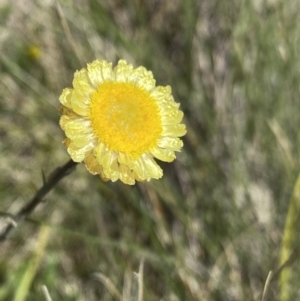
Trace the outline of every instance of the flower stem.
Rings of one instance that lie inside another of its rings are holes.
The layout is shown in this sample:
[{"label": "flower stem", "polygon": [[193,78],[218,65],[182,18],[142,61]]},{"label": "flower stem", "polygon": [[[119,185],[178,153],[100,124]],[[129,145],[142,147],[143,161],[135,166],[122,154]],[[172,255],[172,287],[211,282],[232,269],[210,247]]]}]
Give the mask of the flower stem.
[{"label": "flower stem", "polygon": [[43,186],[39,189],[30,201],[22,207],[18,213],[12,217],[13,215],[7,214],[11,220],[11,221],[4,229],[0,235],[0,243],[4,242],[7,238],[13,229],[17,228],[20,224],[25,219],[33,212],[38,205],[42,202],[44,197],[56,186],[60,180],[72,172],[77,163],[71,160],[64,165],[55,169],[50,175],[48,180],[44,180]]}]

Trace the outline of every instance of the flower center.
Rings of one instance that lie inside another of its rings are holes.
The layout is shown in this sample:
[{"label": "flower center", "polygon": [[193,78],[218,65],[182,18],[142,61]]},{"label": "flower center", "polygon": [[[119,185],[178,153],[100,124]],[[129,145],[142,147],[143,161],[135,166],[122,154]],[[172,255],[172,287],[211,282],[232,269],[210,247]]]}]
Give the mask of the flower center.
[{"label": "flower center", "polygon": [[160,117],[158,107],[154,99],[150,97],[149,93],[130,83],[105,82],[99,86],[98,90],[93,93],[90,105],[90,118],[92,122],[93,129],[99,140],[105,143],[111,150],[125,153],[132,159],[136,159],[156,145],[158,139],[162,132],[162,126]]}]

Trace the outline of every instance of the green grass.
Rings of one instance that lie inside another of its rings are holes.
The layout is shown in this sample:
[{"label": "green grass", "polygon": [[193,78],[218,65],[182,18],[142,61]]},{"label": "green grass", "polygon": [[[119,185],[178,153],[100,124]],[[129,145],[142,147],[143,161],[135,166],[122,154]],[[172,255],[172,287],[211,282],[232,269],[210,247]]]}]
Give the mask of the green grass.
[{"label": "green grass", "polygon": [[[53,301],[103,301],[116,300],[123,295],[124,301],[137,300],[143,287],[143,300],[179,301],[184,300],[225,301],[238,300],[245,301],[260,300],[269,271],[277,268],[299,244],[299,226],[294,208],[298,208],[297,195],[300,151],[300,89],[300,24],[298,20],[299,3],[291,0],[261,1],[235,0],[117,1],[29,1],[26,5],[21,1],[2,0],[0,7],[0,211],[14,213],[31,198],[42,183],[42,171],[47,174],[70,159],[62,143],[63,133],[59,126],[58,98],[63,88],[70,86],[74,72],[97,58],[115,62],[122,57],[135,66],[142,65],[152,70],[158,85],[171,85],[174,96],[184,112],[188,132],[184,139],[184,147],[174,163],[161,165],[164,170],[164,178],[130,187],[120,183],[102,182],[99,177],[91,176],[82,164],[52,191],[32,215],[0,248],[0,301],[21,300],[47,300],[42,290],[45,284]],[[281,277],[272,278],[264,300],[300,300],[299,262],[295,260],[284,271]],[[34,45],[40,49],[40,56],[34,57],[30,51]],[[136,275],[144,259],[144,271]],[[0,219],[1,229],[6,220]]]}]

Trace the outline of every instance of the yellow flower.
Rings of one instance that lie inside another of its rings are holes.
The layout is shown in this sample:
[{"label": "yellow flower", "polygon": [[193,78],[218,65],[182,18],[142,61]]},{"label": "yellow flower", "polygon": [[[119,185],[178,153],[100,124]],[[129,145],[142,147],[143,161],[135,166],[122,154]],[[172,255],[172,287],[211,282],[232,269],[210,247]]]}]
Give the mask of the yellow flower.
[{"label": "yellow flower", "polygon": [[40,58],[41,54],[41,48],[35,45],[32,45],[28,47],[27,52],[28,56],[33,60],[38,60]]},{"label": "yellow flower", "polygon": [[164,174],[153,158],[168,162],[172,161],[176,158],[175,151],[180,151],[183,145],[182,141],[178,138],[186,133],[185,125],[180,123],[184,115],[179,109],[179,104],[175,103],[171,93],[171,87],[155,86],[155,81],[151,72],[142,67],[134,68],[124,60],[120,60],[113,70],[112,64],[105,61],[96,60],[83,69],[74,73],[73,88],[64,89],[59,99],[61,103],[61,114],[60,125],[67,137],[64,142],[73,161],[78,162],[84,162],[88,170],[93,174],[99,174],[103,180],[110,180],[115,181],[119,179],[126,184],[133,184],[137,181],[148,181],[152,178],[159,179]]}]

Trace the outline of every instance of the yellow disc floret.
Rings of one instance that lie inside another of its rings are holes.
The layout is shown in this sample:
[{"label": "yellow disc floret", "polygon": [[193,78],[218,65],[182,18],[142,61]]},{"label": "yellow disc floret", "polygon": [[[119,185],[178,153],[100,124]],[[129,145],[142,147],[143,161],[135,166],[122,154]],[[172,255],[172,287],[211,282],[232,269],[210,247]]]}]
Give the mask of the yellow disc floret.
[{"label": "yellow disc floret", "polygon": [[162,126],[159,113],[158,106],[155,100],[151,98],[149,93],[130,83],[106,82],[101,84],[97,90],[93,93],[90,105],[90,117],[94,131],[99,140],[105,143],[111,150],[124,153],[132,159],[138,158],[145,152],[150,151],[153,147],[157,145],[157,141],[162,132]]}]

